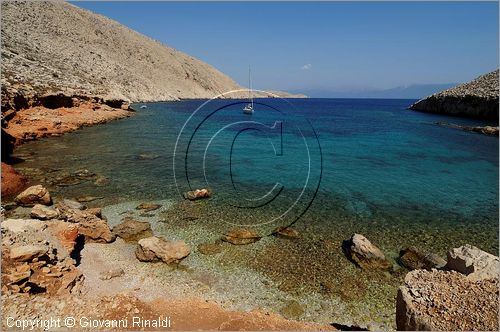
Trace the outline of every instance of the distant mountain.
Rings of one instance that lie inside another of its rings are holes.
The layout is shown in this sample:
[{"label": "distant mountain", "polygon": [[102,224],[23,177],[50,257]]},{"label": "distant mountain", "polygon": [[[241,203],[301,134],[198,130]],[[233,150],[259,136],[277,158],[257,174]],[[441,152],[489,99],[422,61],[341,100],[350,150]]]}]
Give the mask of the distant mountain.
[{"label": "distant mountain", "polygon": [[312,98],[377,98],[400,99],[420,99],[424,97],[435,93],[439,91],[445,90],[456,85],[456,83],[446,83],[444,84],[415,84],[387,89],[362,89],[347,91],[343,91],[332,89],[308,89],[292,90],[293,93],[302,93]]}]

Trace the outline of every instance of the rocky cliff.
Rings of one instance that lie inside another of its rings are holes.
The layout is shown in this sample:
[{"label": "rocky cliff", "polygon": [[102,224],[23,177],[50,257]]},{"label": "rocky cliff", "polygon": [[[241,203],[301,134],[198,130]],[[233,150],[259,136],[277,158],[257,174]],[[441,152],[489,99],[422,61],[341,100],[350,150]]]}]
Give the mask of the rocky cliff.
[{"label": "rocky cliff", "polygon": [[106,100],[149,101],[174,100],[182,98],[211,98],[221,93],[241,88],[236,82],[213,67],[201,61],[140,34],[110,19],[64,2],[2,2],[1,7],[2,79],[2,105],[7,108],[15,104],[17,108],[21,108],[38,96],[62,93],[67,96],[88,95]]},{"label": "rocky cliff", "polygon": [[413,110],[434,113],[472,117],[481,119],[494,120],[498,122],[499,116],[499,71],[497,70],[474,79],[471,81],[435,94],[421,100],[409,107]]}]

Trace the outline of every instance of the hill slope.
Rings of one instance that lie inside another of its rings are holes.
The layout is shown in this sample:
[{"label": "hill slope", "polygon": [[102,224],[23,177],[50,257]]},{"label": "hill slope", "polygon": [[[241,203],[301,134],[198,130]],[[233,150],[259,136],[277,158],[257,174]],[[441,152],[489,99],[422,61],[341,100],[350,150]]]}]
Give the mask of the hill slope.
[{"label": "hill slope", "polygon": [[2,86],[32,90],[37,94],[63,92],[69,94],[88,94],[109,99],[121,99],[135,101],[175,100],[181,98],[210,98],[223,92],[241,88],[236,82],[213,67],[194,58],[142,35],[110,19],[64,2],[1,2],[2,23]]},{"label": "hill slope", "polygon": [[481,76],[471,81],[432,95],[410,106],[410,109],[425,112],[464,116],[498,121],[499,117],[499,71],[497,70]]}]

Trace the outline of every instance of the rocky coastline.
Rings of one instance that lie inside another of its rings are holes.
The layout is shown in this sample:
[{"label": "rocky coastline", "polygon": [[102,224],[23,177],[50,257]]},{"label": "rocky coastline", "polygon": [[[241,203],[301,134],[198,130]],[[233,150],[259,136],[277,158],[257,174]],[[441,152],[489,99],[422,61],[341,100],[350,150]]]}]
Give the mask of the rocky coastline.
[{"label": "rocky coastline", "polygon": [[499,116],[499,71],[497,70],[481,76],[471,81],[441,92],[432,95],[417,102],[409,107],[412,110],[424,112],[450,115],[461,116],[494,121],[498,124]]}]

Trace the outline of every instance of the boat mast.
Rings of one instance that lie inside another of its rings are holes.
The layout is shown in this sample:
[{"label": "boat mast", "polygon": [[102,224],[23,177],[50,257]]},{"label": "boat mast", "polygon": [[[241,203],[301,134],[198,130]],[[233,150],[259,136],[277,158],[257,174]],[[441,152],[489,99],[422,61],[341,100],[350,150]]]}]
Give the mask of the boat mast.
[{"label": "boat mast", "polygon": [[251,103],[251,107],[253,110],[253,101],[252,92],[251,75],[251,70],[249,65],[249,98]]}]

